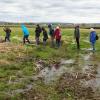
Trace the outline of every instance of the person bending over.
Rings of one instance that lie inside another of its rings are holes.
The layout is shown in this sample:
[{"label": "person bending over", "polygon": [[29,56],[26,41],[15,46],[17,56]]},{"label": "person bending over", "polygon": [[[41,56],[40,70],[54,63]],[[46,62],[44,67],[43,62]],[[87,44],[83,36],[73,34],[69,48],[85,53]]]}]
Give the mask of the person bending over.
[{"label": "person bending over", "polygon": [[9,41],[10,42],[11,30],[9,27],[5,27],[4,30],[6,34],[5,38],[5,42]]}]

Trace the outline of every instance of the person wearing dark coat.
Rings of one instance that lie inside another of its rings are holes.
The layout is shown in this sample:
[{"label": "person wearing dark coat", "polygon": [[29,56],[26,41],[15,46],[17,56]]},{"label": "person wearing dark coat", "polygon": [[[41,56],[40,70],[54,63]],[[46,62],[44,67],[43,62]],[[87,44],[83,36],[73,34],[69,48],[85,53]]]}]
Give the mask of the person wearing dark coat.
[{"label": "person wearing dark coat", "polygon": [[80,49],[80,30],[79,26],[77,26],[75,27],[74,36],[76,40],[77,45],[77,49]]},{"label": "person wearing dark coat", "polygon": [[42,31],[42,30],[39,24],[38,24],[35,30],[35,35],[36,43],[38,46],[40,41],[39,40],[40,34]]},{"label": "person wearing dark coat", "polygon": [[6,27],[5,26],[4,30],[6,34],[5,38],[5,42],[8,41],[10,42],[11,30],[10,28]]},{"label": "person wearing dark coat", "polygon": [[43,26],[42,28],[43,34],[43,43],[45,47],[46,43],[46,42],[48,38],[48,35],[46,30]]},{"label": "person wearing dark coat", "polygon": [[52,25],[53,24],[49,24],[48,26],[49,30],[49,34],[51,38],[51,46],[54,47],[54,29]]}]

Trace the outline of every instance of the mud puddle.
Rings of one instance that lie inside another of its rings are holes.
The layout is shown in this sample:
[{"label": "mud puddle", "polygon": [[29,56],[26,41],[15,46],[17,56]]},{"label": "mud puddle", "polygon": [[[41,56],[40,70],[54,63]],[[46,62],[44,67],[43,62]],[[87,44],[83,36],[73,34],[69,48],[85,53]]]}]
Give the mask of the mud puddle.
[{"label": "mud puddle", "polygon": [[[55,81],[59,79],[60,76],[64,73],[68,71],[71,72],[73,69],[72,65],[74,62],[75,61],[71,59],[69,60],[64,60],[62,59],[60,63],[56,63],[50,66],[43,69],[39,72],[40,73],[33,78],[36,79],[34,80],[41,79],[43,80],[45,84],[50,84]],[[39,64],[38,63],[37,67],[41,66]]]},{"label": "mud puddle", "polygon": [[70,95],[70,93],[66,96],[71,96],[75,98],[73,99],[80,100],[99,100],[100,96],[100,64],[98,60],[97,62],[95,55],[92,53],[88,53],[84,55],[81,55],[83,54],[77,55],[78,56],[74,59],[68,59],[70,60],[61,59],[61,61],[57,62],[56,62],[53,64],[48,65],[48,67],[44,64],[46,63],[41,60],[36,62],[36,70],[38,70],[38,72],[37,74],[30,77],[33,81],[29,84],[27,84],[25,89],[18,89],[10,92],[10,94],[22,93],[26,93],[31,90],[34,86],[34,81],[41,80],[41,81],[45,83],[45,85],[52,84],[53,86],[54,82],[56,82],[58,83],[55,88],[58,92],[60,94],[62,94],[66,92],[72,91]]}]

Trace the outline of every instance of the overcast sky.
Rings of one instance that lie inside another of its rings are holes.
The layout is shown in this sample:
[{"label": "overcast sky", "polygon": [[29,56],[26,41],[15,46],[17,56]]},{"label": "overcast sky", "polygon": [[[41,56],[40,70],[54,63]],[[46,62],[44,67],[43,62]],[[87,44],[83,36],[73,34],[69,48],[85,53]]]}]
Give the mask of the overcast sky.
[{"label": "overcast sky", "polygon": [[0,21],[4,21],[19,22],[65,22],[82,23],[80,22],[89,23],[100,23],[100,0],[0,0]]}]

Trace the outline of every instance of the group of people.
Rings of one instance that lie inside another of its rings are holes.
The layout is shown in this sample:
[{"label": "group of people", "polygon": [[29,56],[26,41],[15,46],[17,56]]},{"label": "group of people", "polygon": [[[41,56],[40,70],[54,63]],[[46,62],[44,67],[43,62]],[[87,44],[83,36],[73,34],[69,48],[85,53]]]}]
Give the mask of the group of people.
[{"label": "group of people", "polygon": [[[54,29],[52,25],[50,24],[48,25],[49,31],[50,32],[46,32],[48,31],[44,28],[46,27],[40,27],[39,23],[36,27],[35,31],[35,35],[36,45],[39,45],[40,43],[40,37],[42,32],[43,36],[43,45],[46,46],[46,43],[48,39],[48,34],[49,33],[51,40],[51,44],[52,48],[55,44],[54,42],[56,38],[56,46],[59,48],[61,45],[61,31],[59,26],[58,26]],[[24,25],[20,26],[22,27],[22,30],[24,34],[23,41],[24,45],[25,43],[26,42],[30,43],[30,42],[28,38],[29,36],[29,32],[26,26]]]},{"label": "group of people", "polygon": [[[58,25],[55,29],[52,24],[49,24],[48,26],[49,32],[44,28],[46,27],[42,27],[38,24],[36,27],[35,31],[35,35],[36,45],[39,45],[40,43],[40,37],[42,32],[43,36],[43,45],[46,46],[46,43],[48,39],[48,32],[50,37],[51,42],[51,46],[54,47],[55,45],[55,39],[56,41],[56,46],[59,48],[61,45],[61,38],[62,36],[60,27]],[[90,31],[91,31],[90,34],[90,42],[92,46],[93,50],[94,52],[95,50],[95,44],[97,39],[98,41],[98,34],[97,36],[96,32],[94,28],[91,28]],[[30,43],[29,39],[28,38],[30,34],[28,29],[23,23],[21,26],[23,34],[23,44],[27,43],[26,42]],[[77,26],[75,26],[74,35],[76,42],[78,51],[80,48],[80,28],[77,24]],[[10,42],[11,29],[8,27],[6,27],[2,30],[4,30],[6,34],[5,38],[5,42],[8,41]]]}]

